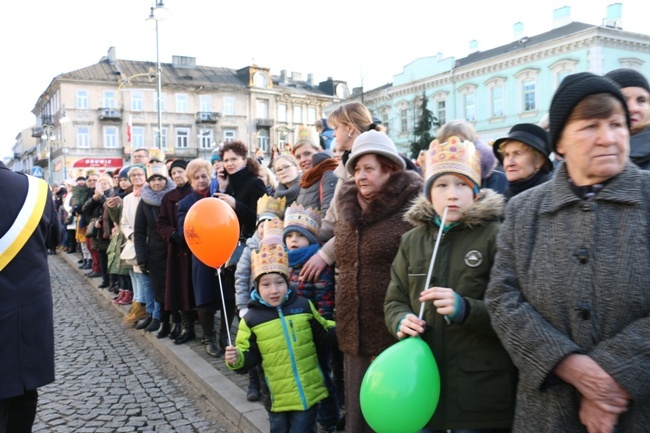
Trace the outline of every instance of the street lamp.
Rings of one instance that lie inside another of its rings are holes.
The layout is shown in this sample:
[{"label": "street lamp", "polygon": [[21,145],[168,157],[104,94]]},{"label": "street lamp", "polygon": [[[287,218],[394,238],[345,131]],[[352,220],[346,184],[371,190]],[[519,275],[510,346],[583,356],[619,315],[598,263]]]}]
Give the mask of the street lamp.
[{"label": "street lamp", "polygon": [[50,141],[54,139],[53,134],[54,125],[50,124],[43,124],[43,133],[40,138],[45,141],[45,150],[47,151],[48,165],[48,184],[51,186],[53,183],[52,162],[51,147],[51,143]]},{"label": "street lamp", "polygon": [[161,74],[161,66],[159,56],[159,21],[163,21],[169,11],[164,6],[163,0],[155,0],[155,6],[150,7],[150,14],[146,21],[152,24],[155,24],[156,42],[156,62],[157,66],[156,70],[157,84],[157,127],[158,129],[156,138],[157,146],[160,150],[163,150],[162,135],[162,108],[161,95],[162,91]]},{"label": "street lamp", "polygon": [[61,109],[60,117],[59,122],[61,129],[61,139],[63,158],[63,171],[64,169],[63,178],[64,182],[67,178],[67,162],[66,158],[67,150],[67,146],[65,138],[64,127],[70,120],[67,116],[64,104]]}]

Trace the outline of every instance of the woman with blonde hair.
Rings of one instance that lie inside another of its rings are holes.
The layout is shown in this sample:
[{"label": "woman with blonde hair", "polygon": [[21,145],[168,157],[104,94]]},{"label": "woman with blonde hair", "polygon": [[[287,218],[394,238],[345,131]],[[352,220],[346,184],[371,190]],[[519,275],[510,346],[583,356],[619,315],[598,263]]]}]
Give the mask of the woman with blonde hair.
[{"label": "woman with blonde hair", "polygon": [[297,162],[293,156],[285,154],[280,154],[274,159],[272,167],[278,181],[278,184],[273,195],[274,198],[279,199],[284,197],[286,200],[286,206],[290,206],[297,198],[300,191],[300,182],[301,174]]}]

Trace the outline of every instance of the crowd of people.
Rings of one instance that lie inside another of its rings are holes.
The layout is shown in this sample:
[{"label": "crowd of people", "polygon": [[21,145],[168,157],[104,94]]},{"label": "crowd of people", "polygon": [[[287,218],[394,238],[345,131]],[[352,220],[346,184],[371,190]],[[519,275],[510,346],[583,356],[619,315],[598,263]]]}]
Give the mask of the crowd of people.
[{"label": "crowd of people", "polygon": [[[195,323],[200,325],[202,341],[209,356],[224,357],[229,368],[249,375],[248,400],[264,402],[273,432],[373,432],[362,415],[359,396],[363,378],[374,358],[397,341],[420,336],[429,346],[440,368],[441,392],[438,407],[422,432],[607,432],[640,431],[650,424],[650,283],[647,278],[650,237],[650,100],[650,87],[644,76],[631,69],[620,69],[603,76],[583,72],[566,77],[554,95],[546,122],[514,124],[508,133],[489,144],[481,140],[469,121],[449,121],[415,162],[400,153],[380,123],[361,102],[342,104],[314,129],[301,127],[295,144],[273,149],[268,165],[260,152],[250,153],[247,144],[233,140],[214,150],[209,160],[167,160],[156,150],[136,149],[130,166],[110,174],[89,172],[53,193],[66,253],[80,253],[79,267],[116,294],[113,302],[132,307],[124,322],[180,345],[196,338]],[[218,275],[191,253],[185,240],[184,219],[194,202],[213,196],[232,207],[240,224],[241,257],[220,270],[225,300],[220,297]],[[227,332],[237,316],[240,325],[232,346]]]}]

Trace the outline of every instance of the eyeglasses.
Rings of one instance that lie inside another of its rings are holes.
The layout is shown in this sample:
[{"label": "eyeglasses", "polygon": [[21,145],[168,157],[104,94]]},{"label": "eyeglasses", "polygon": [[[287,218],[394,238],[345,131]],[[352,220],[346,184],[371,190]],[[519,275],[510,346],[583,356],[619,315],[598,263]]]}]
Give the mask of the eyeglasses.
[{"label": "eyeglasses", "polygon": [[279,174],[284,172],[288,170],[292,167],[296,167],[293,165],[286,165],[275,169],[275,173]]},{"label": "eyeglasses", "polygon": [[91,178],[87,179],[87,182],[97,182],[97,179],[89,179]]},{"label": "eyeglasses", "polygon": [[129,174],[129,177],[143,177],[146,175],[143,173],[133,173]]}]

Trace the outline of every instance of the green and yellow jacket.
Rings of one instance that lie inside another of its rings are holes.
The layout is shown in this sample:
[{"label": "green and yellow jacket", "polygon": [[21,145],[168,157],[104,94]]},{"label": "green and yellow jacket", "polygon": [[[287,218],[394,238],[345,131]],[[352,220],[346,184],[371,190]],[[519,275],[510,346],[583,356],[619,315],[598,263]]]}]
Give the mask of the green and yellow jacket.
[{"label": "green and yellow jacket", "polygon": [[235,365],[225,364],[231,369],[243,374],[260,363],[263,368],[266,382],[270,392],[271,412],[302,411],[310,408],[328,395],[318,357],[318,352],[336,344],[334,322],[323,319],[319,314],[311,302],[298,296],[294,291],[289,291],[285,301],[281,306],[271,307],[262,300],[258,292],[254,290],[251,294],[251,300],[248,305],[249,310],[240,323],[236,339],[236,346],[239,350],[239,356]]}]

